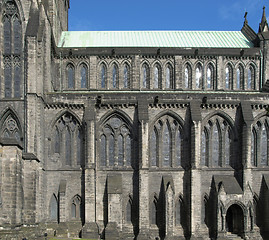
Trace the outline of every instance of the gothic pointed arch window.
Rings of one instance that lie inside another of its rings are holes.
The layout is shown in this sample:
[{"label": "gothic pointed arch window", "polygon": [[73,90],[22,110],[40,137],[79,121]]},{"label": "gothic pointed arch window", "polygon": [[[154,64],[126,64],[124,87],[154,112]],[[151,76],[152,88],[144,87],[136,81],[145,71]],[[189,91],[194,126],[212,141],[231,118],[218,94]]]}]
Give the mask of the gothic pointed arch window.
[{"label": "gothic pointed arch window", "polygon": [[236,74],[236,89],[239,90],[243,90],[244,88],[244,72],[243,67],[241,64],[237,67]]},{"label": "gothic pointed arch window", "polygon": [[155,64],[154,69],[154,88],[156,89],[160,89],[161,87],[161,68],[159,64]]},{"label": "gothic pointed arch window", "polygon": [[118,66],[114,63],[112,66],[112,88],[116,89],[117,87],[118,89],[119,83],[118,70]]},{"label": "gothic pointed arch window", "polygon": [[160,118],[155,123],[152,127],[149,137],[150,157],[150,166],[155,167],[180,167],[182,164],[183,135],[181,124],[175,119],[169,115],[165,115]]},{"label": "gothic pointed arch window", "polygon": [[211,117],[204,126],[201,137],[201,166],[215,167],[219,167],[232,166],[233,168],[232,155],[233,133],[232,128],[228,122],[222,117],[218,115],[214,115],[216,116]]},{"label": "gothic pointed arch window", "polygon": [[174,88],[173,77],[173,69],[171,65],[169,64],[167,64],[166,69],[166,73],[165,71],[166,76],[165,87],[168,89],[172,89]]},{"label": "gothic pointed arch window", "polygon": [[74,89],[75,87],[75,72],[73,64],[69,63],[66,68],[67,84],[67,88],[70,89]]},{"label": "gothic pointed arch window", "polygon": [[17,141],[17,143],[22,144],[22,131],[20,123],[13,112],[10,110],[8,110],[2,117],[0,123],[1,123],[0,136],[1,138],[8,139],[12,139]]},{"label": "gothic pointed arch window", "polygon": [[60,158],[62,166],[77,167],[82,164],[83,152],[83,133],[82,128],[80,124],[76,118],[75,118],[71,113],[67,112],[61,116],[56,122],[53,128],[52,133],[52,140],[53,138],[52,144],[53,156],[56,158]]},{"label": "gothic pointed arch window", "polygon": [[248,73],[247,84],[247,90],[253,90],[255,85],[255,67],[254,69],[253,65],[250,65],[248,69]]},{"label": "gothic pointed arch window", "polygon": [[142,80],[142,87],[146,89],[149,89],[150,87],[150,79],[149,68],[148,64],[144,63],[142,66],[142,74],[141,72]]},{"label": "gothic pointed arch window", "polygon": [[83,88],[87,88],[88,76],[88,68],[84,63],[80,65],[80,87]]},{"label": "gothic pointed arch window", "polygon": [[214,81],[214,67],[211,63],[207,66],[206,79],[206,83],[205,85],[206,89],[213,89]]},{"label": "gothic pointed arch window", "polygon": [[265,167],[269,166],[268,159],[268,146],[269,130],[268,126],[269,118],[266,116],[259,118],[258,120],[254,125],[253,123],[252,134],[252,143],[251,153],[252,157],[251,161],[253,166],[264,167]]},{"label": "gothic pointed arch window", "polygon": [[79,195],[75,195],[77,196],[74,196],[71,202],[71,219],[74,220],[80,220],[81,218],[81,197]]},{"label": "gothic pointed arch window", "polygon": [[196,66],[195,73],[196,74],[195,77],[195,83],[196,89],[201,89],[202,87],[202,66],[199,62]]},{"label": "gothic pointed arch window", "polygon": [[103,62],[100,66],[100,78],[101,88],[104,89],[107,87],[107,69],[104,63]]},{"label": "gothic pointed arch window", "polygon": [[188,62],[185,66],[184,73],[184,80],[185,88],[187,89],[191,89],[192,83],[192,71],[191,67],[189,63]]},{"label": "gothic pointed arch window", "polygon": [[131,133],[129,124],[119,115],[115,114],[109,118],[102,124],[100,134],[100,145],[99,149],[100,153],[100,166],[107,167],[119,166],[120,167],[130,167],[132,163],[132,143],[131,138],[132,134]]},{"label": "gothic pointed arch window", "polygon": [[2,21],[3,51],[2,50],[3,55],[2,57],[4,64],[4,80],[2,85],[4,86],[4,98],[20,98],[22,94],[22,85],[23,87],[22,78],[23,74],[22,41],[22,25],[18,8],[14,0],[6,0],[2,6],[3,12],[2,17],[3,15]]},{"label": "gothic pointed arch window", "polygon": [[233,80],[232,82],[233,76],[233,72],[231,64],[228,63],[225,69],[225,89],[229,90],[233,89],[232,88]]},{"label": "gothic pointed arch window", "polygon": [[123,88],[128,89],[129,89],[131,84],[130,83],[130,68],[128,64],[126,63],[124,64],[123,73]]}]

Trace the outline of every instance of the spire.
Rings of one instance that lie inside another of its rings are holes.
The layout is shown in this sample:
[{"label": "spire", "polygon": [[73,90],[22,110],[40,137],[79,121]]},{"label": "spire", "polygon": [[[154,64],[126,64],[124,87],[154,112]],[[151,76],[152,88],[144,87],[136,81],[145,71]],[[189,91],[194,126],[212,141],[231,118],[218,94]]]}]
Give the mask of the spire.
[{"label": "spire", "polygon": [[269,29],[266,17],[265,9],[265,5],[263,8],[263,13],[260,25],[259,26],[259,32],[268,32]]},{"label": "spire", "polygon": [[248,12],[245,12],[244,19],[245,17],[244,26],[248,25],[248,23],[247,16]]}]

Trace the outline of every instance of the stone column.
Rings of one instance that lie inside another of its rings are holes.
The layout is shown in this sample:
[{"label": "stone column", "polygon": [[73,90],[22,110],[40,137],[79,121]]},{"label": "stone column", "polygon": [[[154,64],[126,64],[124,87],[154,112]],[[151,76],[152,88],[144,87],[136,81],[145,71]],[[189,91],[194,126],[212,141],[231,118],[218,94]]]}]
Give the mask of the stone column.
[{"label": "stone column", "polygon": [[98,227],[96,221],[96,166],[95,143],[95,101],[93,100],[89,101],[88,105],[85,110],[85,118],[84,116],[85,124],[85,166],[84,182],[85,196],[85,224],[82,231],[83,238],[99,238],[98,231]]},{"label": "stone column", "polygon": [[140,99],[138,102],[138,109],[139,131],[139,188],[139,227],[140,231],[137,239],[148,239],[149,227],[149,177],[148,173],[149,161],[149,155],[148,136],[149,126],[148,119],[149,121],[148,110],[148,106],[147,99]]},{"label": "stone column", "polygon": [[198,101],[190,103],[190,111],[192,123],[191,124],[191,159],[190,182],[190,230],[191,238],[199,237],[202,233],[202,229],[201,225],[202,221],[201,217],[202,203],[203,205],[201,194],[201,175],[200,170],[201,136],[201,119],[200,104]]}]

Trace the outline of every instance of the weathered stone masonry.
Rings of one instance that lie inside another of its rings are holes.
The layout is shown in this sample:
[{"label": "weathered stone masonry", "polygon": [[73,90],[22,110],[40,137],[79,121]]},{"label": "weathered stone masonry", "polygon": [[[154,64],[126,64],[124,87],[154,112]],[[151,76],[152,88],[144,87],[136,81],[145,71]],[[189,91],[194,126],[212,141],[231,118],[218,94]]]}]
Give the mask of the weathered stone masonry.
[{"label": "weathered stone masonry", "polygon": [[[2,0],[0,4],[0,223],[0,239],[43,239],[47,237],[79,237],[93,239],[211,239],[269,239],[269,183],[268,52],[269,30],[264,10],[258,33],[251,29],[246,19],[240,32],[112,32],[123,36],[116,44],[110,32],[92,32],[76,33],[67,31],[69,0]],[[141,35],[145,44],[134,41],[136,33]],[[73,43],[72,36],[79,40]],[[161,45],[158,39],[164,39]]]}]

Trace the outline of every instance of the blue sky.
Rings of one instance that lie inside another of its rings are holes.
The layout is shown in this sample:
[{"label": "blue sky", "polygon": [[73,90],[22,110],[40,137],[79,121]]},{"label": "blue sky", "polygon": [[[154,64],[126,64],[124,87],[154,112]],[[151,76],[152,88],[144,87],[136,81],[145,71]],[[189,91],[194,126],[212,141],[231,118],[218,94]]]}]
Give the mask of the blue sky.
[{"label": "blue sky", "polygon": [[70,0],[69,23],[69,30],[76,31],[92,31],[127,30],[220,30],[226,31],[233,30],[237,31],[242,28],[244,20],[244,14],[247,10],[249,25],[257,32],[262,15],[262,10],[263,6],[267,7],[266,11],[269,15],[269,1],[267,0],[175,0]]}]

